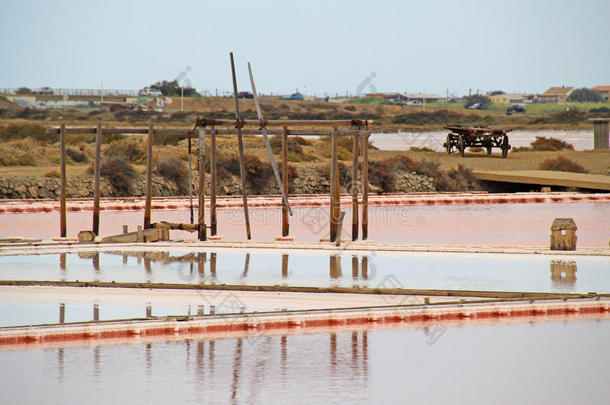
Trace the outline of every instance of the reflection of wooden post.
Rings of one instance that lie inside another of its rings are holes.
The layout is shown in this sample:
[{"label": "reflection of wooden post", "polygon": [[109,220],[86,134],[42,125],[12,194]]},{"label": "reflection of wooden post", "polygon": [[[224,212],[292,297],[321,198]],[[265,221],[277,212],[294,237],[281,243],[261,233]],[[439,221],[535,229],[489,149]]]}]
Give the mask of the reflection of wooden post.
[{"label": "reflection of wooden post", "polygon": [[336,333],[330,333],[330,363],[333,371],[337,364],[337,340]]},{"label": "reflection of wooden post", "polygon": [[204,267],[206,258],[204,253],[199,252],[197,258],[198,262],[198,272],[201,283],[202,282],[204,281],[205,273]]},{"label": "reflection of wooden post", "polygon": [[100,268],[100,264],[99,259],[100,255],[99,252],[95,252],[93,256],[92,261],[93,267],[95,271],[99,272]]},{"label": "reflection of wooden post", "polygon": [[341,277],[342,273],[341,266],[341,256],[339,255],[330,255],[330,276],[333,280],[334,279]]},{"label": "reflection of wooden post", "polygon": [[152,316],[152,307],[149,303],[147,306],[146,304],[146,316],[147,318],[151,318]]},{"label": "reflection of wooden post", "polygon": [[60,269],[62,270],[66,270],[66,253],[62,253],[58,256],[60,256]]},{"label": "reflection of wooden post", "polygon": [[368,279],[368,258],[367,256],[363,256],[361,260],[361,271],[363,281]]},{"label": "reflection of wooden post", "polygon": [[288,263],[289,255],[285,254],[286,255],[282,255],[282,278],[284,278],[288,277]]},{"label": "reflection of wooden post", "polygon": [[358,257],[356,256],[352,256],[352,276],[355,281],[358,277]]},{"label": "reflection of wooden post", "polygon": [[359,153],[358,136],[353,134],[352,139],[352,152],[353,156],[352,160],[351,181],[352,205],[352,242],[358,239],[359,218],[358,199],[358,157]]},{"label": "reflection of wooden post", "polygon": [[66,130],[65,125],[66,124],[62,123],[60,129],[60,198],[60,237],[66,237],[67,233],[66,216],[66,158],[65,154],[66,134]]},{"label": "reflection of wooden post", "polygon": [[60,303],[59,306],[59,322],[60,324],[64,324],[65,322],[65,305],[64,303]]},{"label": "reflection of wooden post", "polygon": [[216,260],[217,256],[216,253],[211,253],[210,256],[210,273],[213,278],[216,278]]},{"label": "reflection of wooden post", "polygon": [[152,174],[153,158],[152,154],[153,134],[154,129],[152,124],[149,124],[147,135],[147,153],[146,186],[146,197],[145,204],[144,225],[144,229],[150,228],[151,220],[152,194]]},{"label": "reflection of wooden post", "polygon": [[[283,186],[287,196],[288,196],[289,192],[288,164],[288,128],[284,126],[282,136],[282,174]],[[289,228],[288,209],[285,201],[283,201],[282,210],[282,236],[285,237],[289,235]]]},{"label": "reflection of wooden post", "polygon": [[216,208],[217,188],[216,146],[216,129],[211,130],[210,171],[210,213],[211,231],[211,235],[214,236],[217,234],[217,212]]},{"label": "reflection of wooden post", "polygon": [[362,202],[362,239],[365,240],[368,238],[368,193],[369,189],[368,176],[368,135],[369,135],[366,131],[362,136],[363,163],[362,174],[363,189]]},{"label": "reflection of wooden post", "polygon": [[94,304],[93,307],[93,320],[95,321],[99,321],[99,304]]},{"label": "reflection of wooden post", "polygon": [[198,221],[198,237],[200,241],[205,241],[207,238],[205,219],[205,136],[204,129],[198,127],[199,155],[198,163],[199,179],[199,193],[198,191],[199,198]]},{"label": "reflection of wooden post", "polygon": [[243,275],[243,277],[247,277],[249,269],[250,255],[249,253],[246,253],[245,260]]},{"label": "reflection of wooden post", "polygon": [[96,130],[96,144],[95,149],[94,172],[94,196],[93,219],[93,227],[92,231],[93,231],[97,237],[99,234],[100,203],[100,158],[101,152],[102,132],[102,128],[101,124],[98,124]]}]

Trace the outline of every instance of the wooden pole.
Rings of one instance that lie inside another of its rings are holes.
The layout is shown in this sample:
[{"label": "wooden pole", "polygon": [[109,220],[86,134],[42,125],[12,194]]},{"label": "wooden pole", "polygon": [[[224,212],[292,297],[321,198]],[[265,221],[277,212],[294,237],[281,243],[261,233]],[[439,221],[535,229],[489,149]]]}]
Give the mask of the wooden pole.
[{"label": "wooden pole", "polygon": [[211,194],[210,199],[211,235],[214,236],[217,234],[217,213],[216,206],[217,188],[216,145],[216,131],[214,128],[211,132],[211,139],[210,162],[210,190]]},{"label": "wooden pole", "polygon": [[240,162],[240,177],[242,185],[242,195],[245,219],[247,238],[249,241],[251,238],[251,233],[248,208],[247,200],[246,179],[245,159],[241,126],[239,123],[241,119],[239,108],[238,94],[233,54],[231,51],[230,56],[233,88],[235,107],[235,111],[236,121],[235,126],[237,130],[238,140],[238,150]]},{"label": "wooden pole", "polygon": [[191,224],[194,224],[194,217],[193,198],[192,175],[192,138],[190,132],[188,135],[188,161],[189,169],[188,173],[189,195],[190,221]]},{"label": "wooden pole", "polygon": [[359,223],[358,193],[358,163],[359,151],[358,136],[354,135],[352,137],[352,152],[353,156],[352,160],[351,181],[352,205],[352,241],[356,241],[358,239]]},{"label": "wooden pole", "polygon": [[331,159],[330,166],[331,164],[330,177],[330,242],[336,242],[338,219],[338,214],[336,209],[337,203],[336,199],[338,184],[338,166],[337,162],[338,154],[338,149],[337,136],[335,131],[331,131]]},{"label": "wooden pole", "polygon": [[[272,167],[280,192],[289,214],[292,215],[292,211],[282,182],[280,177],[279,172],[268,137],[268,132],[265,126],[261,126],[262,134],[268,154],[270,163]],[[248,61],[248,68],[254,101],[258,117],[261,124],[265,122],[256,89],[251,66]]]},{"label": "wooden pole", "polygon": [[96,130],[96,144],[95,149],[94,172],[94,196],[93,219],[93,227],[92,231],[99,236],[100,203],[100,157],[101,153],[102,133],[102,125],[98,123]]},{"label": "wooden pole", "polygon": [[199,188],[198,192],[199,196],[198,223],[198,237],[201,242],[207,240],[207,236],[205,220],[205,134],[203,128],[198,128],[199,154],[198,164],[199,180]]},{"label": "wooden pole", "polygon": [[150,228],[151,220],[152,194],[152,173],[153,159],[152,154],[153,136],[154,130],[152,122],[148,127],[147,138],[147,153],[146,186],[146,197],[145,204],[144,225],[144,229]]},{"label": "wooden pole", "polygon": [[[282,137],[282,177],[284,189],[287,195],[289,194],[288,162],[288,131],[287,127],[284,127]],[[285,202],[283,202],[282,209],[282,236],[287,237],[289,234],[289,226],[288,209]]]},{"label": "wooden pole", "polygon": [[365,240],[368,238],[368,193],[369,189],[368,176],[368,139],[369,133],[365,131],[362,136],[363,163],[362,170],[363,193],[362,198],[362,239]]},{"label": "wooden pole", "polygon": [[66,237],[67,233],[66,214],[66,157],[65,153],[66,135],[66,131],[65,124],[62,122],[60,130],[60,152],[61,156],[60,165],[61,188],[60,193],[60,237]]}]

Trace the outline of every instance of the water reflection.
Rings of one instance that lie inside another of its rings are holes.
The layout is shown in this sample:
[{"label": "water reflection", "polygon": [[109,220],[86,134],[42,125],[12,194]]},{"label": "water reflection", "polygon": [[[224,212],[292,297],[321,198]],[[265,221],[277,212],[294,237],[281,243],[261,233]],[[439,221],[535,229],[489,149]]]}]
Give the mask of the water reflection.
[{"label": "water reflection", "polygon": [[552,281],[563,284],[573,284],[577,281],[576,275],[577,269],[577,265],[575,261],[552,260],[550,264],[551,278]]}]

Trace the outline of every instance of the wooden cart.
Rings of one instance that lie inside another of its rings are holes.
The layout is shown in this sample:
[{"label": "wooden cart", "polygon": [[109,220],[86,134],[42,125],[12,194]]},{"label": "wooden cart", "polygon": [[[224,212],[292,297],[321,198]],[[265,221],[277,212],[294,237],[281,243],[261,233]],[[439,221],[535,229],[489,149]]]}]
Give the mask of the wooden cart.
[{"label": "wooden cart", "polygon": [[444,146],[448,154],[457,151],[463,157],[466,148],[471,147],[482,147],[486,149],[488,155],[491,154],[493,146],[501,149],[503,158],[506,158],[511,147],[509,143],[509,139],[507,134],[511,129],[484,128],[463,126],[459,125],[452,125],[443,127],[451,131],[447,136]]}]

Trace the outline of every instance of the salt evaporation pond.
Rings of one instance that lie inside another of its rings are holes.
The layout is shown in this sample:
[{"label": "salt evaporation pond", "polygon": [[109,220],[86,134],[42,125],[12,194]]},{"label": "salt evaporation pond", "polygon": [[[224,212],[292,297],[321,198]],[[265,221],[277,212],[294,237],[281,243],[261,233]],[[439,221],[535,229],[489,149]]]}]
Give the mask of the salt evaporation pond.
[{"label": "salt evaporation pond", "polygon": [[72,253],[67,254],[15,255],[0,256],[0,280],[44,280],[167,283],[179,283],[216,285],[221,284],[282,286],[400,288],[510,291],[610,293],[610,260],[606,257],[503,254],[429,253],[407,253],[381,252],[330,254],[326,252],[293,252],[283,254],[262,250],[224,249],[188,251],[184,249],[164,252],[155,251],[139,252],[132,251]]},{"label": "salt evaporation pond", "polygon": [[433,404],[490,403],[499,404],[532,403],[571,404],[575,403],[606,404],[610,394],[606,373],[610,355],[607,338],[610,334],[610,321],[581,321],[492,325],[473,325],[458,327],[438,325],[427,328],[364,329],[355,331],[272,336],[264,335],[245,338],[203,339],[149,343],[76,347],[32,348],[28,350],[0,351],[0,389],[6,403],[202,403],[420,403]]}]

